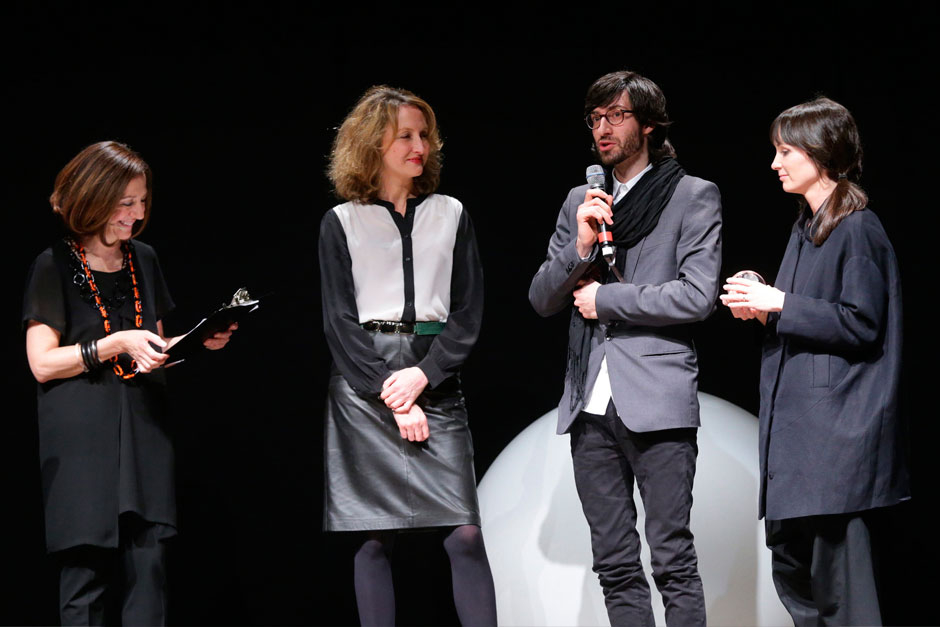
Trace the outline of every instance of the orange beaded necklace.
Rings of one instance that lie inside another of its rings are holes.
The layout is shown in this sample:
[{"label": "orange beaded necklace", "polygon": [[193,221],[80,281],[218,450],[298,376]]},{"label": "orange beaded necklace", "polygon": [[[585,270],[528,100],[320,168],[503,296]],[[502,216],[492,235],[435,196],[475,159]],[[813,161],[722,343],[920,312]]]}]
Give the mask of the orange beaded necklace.
[{"label": "orange beaded necklace", "polygon": [[[108,311],[104,304],[86,257],[84,247],[74,239],[69,238],[70,245],[80,262],[88,285],[96,303],[96,307],[102,318],[106,335],[111,335],[111,323]],[[126,242],[122,242],[121,246],[124,257],[124,261],[129,271],[134,298],[135,318],[135,324],[138,329],[143,327],[142,306],[133,260],[133,256],[130,251],[130,245]],[[110,359],[114,373],[123,379],[133,378],[137,374],[136,367],[136,360],[131,359],[130,372],[126,373],[118,361],[118,356],[114,355]]]}]

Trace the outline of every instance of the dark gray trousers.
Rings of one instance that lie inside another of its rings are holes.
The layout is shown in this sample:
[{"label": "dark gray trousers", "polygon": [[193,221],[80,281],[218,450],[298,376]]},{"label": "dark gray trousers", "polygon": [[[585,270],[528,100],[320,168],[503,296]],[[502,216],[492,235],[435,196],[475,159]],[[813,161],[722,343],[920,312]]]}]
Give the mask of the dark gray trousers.
[{"label": "dark gray trousers", "polygon": [[649,589],[640,560],[640,539],[636,529],[637,515],[634,499],[634,480],[639,489],[646,513],[646,537],[650,550],[654,581],[663,598],[668,626],[702,625],[706,623],[704,595],[689,523],[697,449],[695,429],[674,429],[643,433],[632,432],[625,427],[610,404],[604,417],[581,412],[571,427],[571,445],[576,485],[584,513],[590,527],[595,570],[602,586],[611,625],[654,625]]},{"label": "dark gray trousers", "polygon": [[120,625],[166,625],[166,603],[165,544],[155,526],[139,519],[128,523],[122,517],[120,549],[111,549],[85,545],[63,551],[60,555],[60,619],[62,625],[102,625],[114,623],[107,610],[114,603],[109,592],[113,589],[121,593]]},{"label": "dark gray trousers", "polygon": [[848,514],[804,517],[765,522],[766,542],[773,554],[772,567],[773,578],[778,595],[791,616],[796,627],[823,625],[882,625],[869,527],[865,517],[865,512]]}]

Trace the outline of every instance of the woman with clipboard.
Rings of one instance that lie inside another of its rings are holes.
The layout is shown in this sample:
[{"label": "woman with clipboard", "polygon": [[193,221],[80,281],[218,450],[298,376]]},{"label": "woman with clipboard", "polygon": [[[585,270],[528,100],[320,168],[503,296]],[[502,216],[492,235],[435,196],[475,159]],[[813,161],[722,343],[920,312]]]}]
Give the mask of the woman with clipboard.
[{"label": "woman with clipboard", "polygon": [[[60,616],[62,624],[105,624],[116,619],[105,615],[113,582],[118,582],[122,624],[160,625],[166,622],[165,540],[177,534],[172,445],[166,430],[165,354],[158,349],[168,348],[181,338],[165,338],[161,319],[174,307],[153,248],[135,239],[151,217],[151,168],[125,144],[101,141],[82,150],[58,175],[50,202],[69,232],[36,258],[27,278],[23,314],[28,362],[38,385],[38,425],[47,550],[55,555],[60,568]],[[205,348],[216,350],[227,344],[235,325],[204,340]]]}]

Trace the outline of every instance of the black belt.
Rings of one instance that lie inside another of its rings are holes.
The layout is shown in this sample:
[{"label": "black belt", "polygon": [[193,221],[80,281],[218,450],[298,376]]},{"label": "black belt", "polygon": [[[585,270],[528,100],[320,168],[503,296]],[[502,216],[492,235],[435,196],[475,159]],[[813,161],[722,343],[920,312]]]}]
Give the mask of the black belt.
[{"label": "black belt", "polygon": [[435,335],[442,333],[446,323],[433,321],[427,322],[376,321],[372,320],[359,325],[364,329],[368,331],[378,331],[383,333],[394,334]]}]

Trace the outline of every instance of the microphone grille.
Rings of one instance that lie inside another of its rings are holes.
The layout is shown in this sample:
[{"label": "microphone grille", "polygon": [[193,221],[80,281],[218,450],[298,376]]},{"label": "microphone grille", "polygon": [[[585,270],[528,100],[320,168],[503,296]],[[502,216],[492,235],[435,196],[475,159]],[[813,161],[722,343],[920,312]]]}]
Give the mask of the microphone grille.
[{"label": "microphone grille", "polygon": [[603,167],[599,165],[590,165],[586,171],[586,178],[589,185],[593,188],[604,188],[605,184],[605,173]]}]

